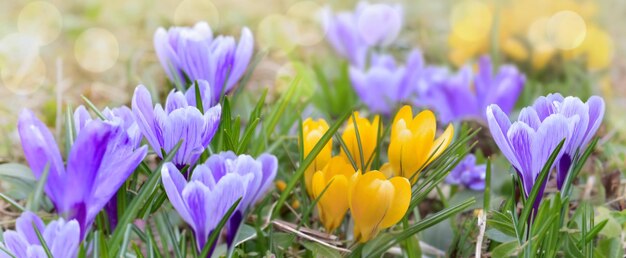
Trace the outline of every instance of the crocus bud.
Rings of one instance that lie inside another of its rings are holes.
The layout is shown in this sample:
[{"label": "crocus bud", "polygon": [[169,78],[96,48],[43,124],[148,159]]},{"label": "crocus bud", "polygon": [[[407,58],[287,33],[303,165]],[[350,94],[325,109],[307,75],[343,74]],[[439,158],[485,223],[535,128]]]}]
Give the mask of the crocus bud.
[{"label": "crocus bud", "polygon": [[[308,117],[302,124],[303,138],[301,142],[303,145],[304,157],[308,156],[310,152],[329,128],[327,122],[323,119],[314,120]],[[332,138],[322,149],[318,154],[312,164],[310,164],[305,171],[305,179],[306,189],[309,196],[313,196],[311,182],[314,173],[324,168],[324,167],[331,158],[332,153]]]},{"label": "crocus bud", "polygon": [[356,173],[352,179],[349,195],[349,204],[351,212],[355,222],[354,229],[354,235],[357,240],[362,243],[366,242],[375,237],[379,231],[383,230],[392,226],[401,220],[404,216],[409,206],[411,198],[411,185],[407,179],[402,177],[394,177],[388,180],[384,174],[378,171],[371,171],[364,174]]},{"label": "crocus bud", "polygon": [[409,179],[413,183],[415,183],[421,169],[438,157],[447,148],[451,141],[454,134],[454,129],[452,125],[449,125],[442,135],[435,139],[436,129],[436,122],[435,115],[429,110],[422,111],[418,115],[414,117],[410,106],[403,106],[394,119],[391,131],[391,140],[388,151],[389,161],[395,175],[401,176]]},{"label": "crocus bud", "polygon": [[313,198],[318,199],[317,206],[320,213],[322,223],[328,232],[331,232],[340,226],[349,207],[348,202],[348,188],[350,179],[355,173],[355,168],[342,157],[336,156],[330,160],[323,170],[315,172],[312,182],[313,192]]},{"label": "crocus bud", "polygon": [[[379,116],[375,116],[371,122],[365,118],[360,117],[358,112],[354,112],[354,116],[348,119],[346,128],[342,135],[342,139],[345,144],[350,155],[359,169],[367,171],[371,164],[371,159],[377,146],[378,136],[383,134],[383,130],[382,125],[379,129]],[[348,160],[348,155],[342,147],[340,154],[342,156]],[[359,137],[357,139],[357,129]]]}]

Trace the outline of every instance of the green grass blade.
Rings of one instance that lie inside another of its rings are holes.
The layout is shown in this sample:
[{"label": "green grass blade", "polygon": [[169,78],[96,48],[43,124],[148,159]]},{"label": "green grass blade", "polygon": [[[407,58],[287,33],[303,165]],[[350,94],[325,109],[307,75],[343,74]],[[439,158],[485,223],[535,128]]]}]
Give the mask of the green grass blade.
[{"label": "green grass blade", "polygon": [[[141,188],[136,196],[129,204],[123,216],[119,220],[118,225],[112,235],[109,246],[111,247],[111,253],[116,253],[118,248],[119,248],[124,234],[124,229],[126,225],[131,223],[148,197],[152,194],[161,178],[161,167],[166,163],[172,160],[174,156],[182,144],[182,138],[168,155],[162,160],[156,170],[152,172],[147,180]],[[141,163],[140,167],[146,164]]]}]

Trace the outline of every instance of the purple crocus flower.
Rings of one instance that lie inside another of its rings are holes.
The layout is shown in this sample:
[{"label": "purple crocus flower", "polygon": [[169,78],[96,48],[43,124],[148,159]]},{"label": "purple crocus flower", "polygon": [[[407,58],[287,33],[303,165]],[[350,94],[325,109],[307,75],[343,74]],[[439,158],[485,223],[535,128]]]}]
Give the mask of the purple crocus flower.
[{"label": "purple crocus flower", "polygon": [[429,81],[424,83],[428,86],[420,88],[419,104],[430,106],[437,112],[440,119],[444,123],[470,119],[475,119],[486,122],[485,111],[490,104],[497,104],[507,115],[511,112],[525,84],[525,76],[519,72],[515,66],[509,65],[502,65],[494,75],[493,66],[489,57],[483,55],[478,62],[478,70],[475,75],[470,66],[465,66],[456,74],[441,75],[446,73],[444,68],[435,69],[437,76],[432,76]]},{"label": "purple crocus flower", "polygon": [[274,156],[266,154],[262,155],[256,160],[246,155],[237,156],[231,152],[224,152],[210,157],[205,164],[198,165],[193,171],[190,181],[186,181],[174,164],[168,162],[162,170],[162,179],[165,190],[172,205],[178,212],[184,221],[193,229],[196,239],[198,251],[203,249],[208,237],[231,206],[235,203],[237,199],[242,198],[235,212],[229,220],[227,238],[228,244],[231,245],[245,213],[267,190],[275,177],[278,162]]},{"label": "purple crocus flower", "polygon": [[186,77],[191,82],[198,80],[205,80],[210,84],[212,91],[212,105],[216,104],[224,93],[230,92],[245,72],[252,56],[254,45],[254,41],[251,31],[247,28],[242,28],[240,41],[238,44],[232,36],[219,36],[215,38],[209,25],[205,22],[200,22],[191,27],[173,27],[166,31],[164,28],[159,28],[154,34],[154,46],[159,59],[171,81],[184,85]]},{"label": "purple crocus flower", "polygon": [[[522,183],[524,193],[527,198],[536,183],[542,184],[538,196],[534,203],[535,212],[538,207],[547,181],[541,182],[536,182],[537,178],[554,150],[563,139],[567,139],[564,146],[568,146],[572,133],[579,124],[580,119],[577,114],[569,117],[558,113],[549,115],[541,120],[539,115],[533,107],[523,108],[517,121],[511,123],[506,113],[500,109],[498,105],[493,104],[488,107],[486,113],[487,119],[491,133],[496,143],[504,155],[509,161],[515,169]],[[559,152],[556,160],[558,160],[565,154],[565,148]],[[551,169],[555,167],[554,163]]]},{"label": "purple crocus flower", "polygon": [[229,151],[213,155],[207,160],[205,165],[212,173],[217,178],[230,174],[237,174],[247,178],[245,184],[246,192],[238,208],[230,219],[228,224],[227,241],[230,246],[234,240],[237,232],[247,210],[251,208],[256,202],[262,198],[272,184],[277,172],[278,161],[275,156],[268,154],[262,154],[256,160],[248,155],[244,155],[236,156],[234,152]]},{"label": "purple crocus flower", "polygon": [[[108,120],[119,123],[126,132],[132,144],[136,149],[141,145],[142,135],[137,124],[134,119],[131,109],[125,106],[121,106],[112,109],[106,108],[100,113]],[[81,105],[74,111],[74,121],[75,129],[78,134],[87,122],[94,119],[89,113],[85,107]],[[111,231],[116,227],[118,219],[117,204],[117,199],[115,196],[105,205],[104,209],[107,215]]]},{"label": "purple crocus flower", "polygon": [[533,105],[538,115],[539,120],[542,121],[551,115],[556,114],[561,114],[566,117],[572,117],[577,116],[580,120],[578,124],[574,129],[572,133],[571,139],[568,144],[564,146],[564,153],[562,157],[557,160],[557,187],[561,189],[577,152],[582,152],[586,146],[591,140],[600,126],[605,112],[605,105],[604,101],[601,97],[595,96],[590,97],[585,104],[578,97],[565,97],[557,93],[555,94],[550,94],[545,97],[539,97]]},{"label": "purple crocus flower", "polygon": [[34,174],[35,178],[39,179],[47,168],[48,175],[44,190],[55,206],[56,210],[68,219],[77,219],[81,229],[81,239],[86,235],[96,216],[116,193],[118,189],[144,158],[147,152],[147,146],[137,148],[129,137],[127,133],[118,121],[111,121],[91,120],[84,123],[77,134],[67,158],[67,166],[63,161],[56,142],[47,127],[28,110],[24,110],[20,115],[18,123],[18,130],[25,156]]},{"label": "purple crocus flower", "polygon": [[486,164],[478,165],[476,163],[476,158],[473,154],[469,154],[454,168],[446,178],[446,182],[449,184],[458,185],[462,185],[470,189],[475,191],[484,190],[485,186],[486,170]]},{"label": "purple crocus flower", "polygon": [[329,42],[338,54],[349,60],[352,65],[361,68],[365,67],[368,49],[373,46],[385,46],[390,44],[398,35],[402,26],[403,13],[400,5],[372,4],[365,2],[360,2],[353,12],[345,12],[333,13],[330,8],[326,8],[323,13],[323,25],[326,31],[327,38]]},{"label": "purple crocus flower", "polygon": [[365,71],[351,65],[349,72],[352,85],[362,102],[364,102],[372,112],[385,114],[386,115],[390,114],[397,105],[402,102],[410,100],[411,94],[415,94],[415,86],[422,73],[424,61],[420,50],[413,50],[408,57],[406,67],[397,65],[393,57],[389,55],[373,55],[371,66]]},{"label": "purple crocus flower", "polygon": [[12,254],[7,254],[0,248],[0,258],[18,257],[41,258],[46,258],[48,257],[36,233],[35,226],[42,236],[53,257],[76,257],[79,247],[81,230],[77,221],[73,220],[67,221],[62,218],[51,222],[47,225],[35,214],[29,211],[25,211],[16,221],[16,227],[15,231],[6,231],[3,235],[4,243],[0,243],[0,247],[2,247]]},{"label": "purple crocus flower", "polygon": [[211,141],[218,128],[221,114],[221,107],[218,103],[214,106],[209,105],[212,94],[206,81],[198,81],[198,86],[200,90],[204,113],[197,108],[195,101],[195,89],[190,89],[184,94],[178,91],[172,90],[169,94],[164,108],[159,104],[153,105],[150,93],[142,84],[136,88],[132,101],[132,110],[140,130],[158,156],[163,157],[163,152],[168,153],[182,140],[182,144],[173,159],[173,163],[181,169],[186,165],[193,165]]}]

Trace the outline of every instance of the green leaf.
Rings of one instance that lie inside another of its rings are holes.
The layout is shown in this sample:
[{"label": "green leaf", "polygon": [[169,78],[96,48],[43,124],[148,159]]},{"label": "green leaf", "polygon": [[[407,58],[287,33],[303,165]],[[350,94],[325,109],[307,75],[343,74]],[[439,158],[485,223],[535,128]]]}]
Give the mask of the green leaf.
[{"label": "green leaf", "polygon": [[0,164],[0,177],[9,177],[21,179],[29,181],[34,181],[36,180],[32,172],[29,167],[26,166],[18,163],[3,163],[5,164]]},{"label": "green leaf", "polygon": [[196,105],[199,111],[203,114],[204,114],[204,109],[201,94],[197,80],[196,82],[195,80],[194,85],[195,95]]},{"label": "green leaf", "polygon": [[309,250],[313,253],[313,257],[332,258],[340,258],[342,257],[340,253],[338,251],[328,247],[315,242],[306,241],[302,241],[301,243],[305,248]]},{"label": "green leaf", "polygon": [[[156,170],[152,172],[145,183],[140,189],[137,195],[129,204],[123,216],[118,220],[118,225],[112,235],[109,246],[111,247],[110,253],[116,253],[119,248],[120,247],[126,225],[131,223],[135,218],[141,207],[144,206],[147,199],[153,193],[161,178],[161,169],[164,164],[172,160],[182,144],[182,138],[168,155],[160,162]],[[140,169],[150,170],[145,163],[141,162],[139,168]]]},{"label": "green leaf", "polygon": [[107,120],[106,118],[101,112],[88,98],[83,95],[81,95],[81,97],[85,102],[86,103],[88,108],[92,110],[101,120]]},{"label": "green leaf", "polygon": [[48,257],[49,258],[54,258],[48,246],[39,229],[35,223],[33,221],[32,226],[33,228],[41,245],[45,252]]},{"label": "green leaf", "polygon": [[27,206],[28,210],[35,212],[37,211],[40,206],[41,200],[44,190],[45,184],[47,180],[49,173],[49,163],[47,163],[41,176],[37,182],[35,189],[33,193],[32,198],[30,202],[28,202]]},{"label": "green leaf", "polygon": [[272,214],[272,218],[274,218],[278,215],[280,210],[284,204],[287,198],[291,193],[296,184],[299,182],[305,171],[308,166],[312,163],[314,159],[339,128],[340,128],[345,120],[350,116],[351,112],[347,113],[332,126],[320,139],[308,155],[300,165],[291,178],[287,185],[285,189],[281,194],[275,206],[274,210]]},{"label": "green leaf", "polygon": [[507,242],[495,247],[491,253],[491,257],[510,257],[514,255],[515,253],[519,251],[520,247],[517,241],[513,241]]}]

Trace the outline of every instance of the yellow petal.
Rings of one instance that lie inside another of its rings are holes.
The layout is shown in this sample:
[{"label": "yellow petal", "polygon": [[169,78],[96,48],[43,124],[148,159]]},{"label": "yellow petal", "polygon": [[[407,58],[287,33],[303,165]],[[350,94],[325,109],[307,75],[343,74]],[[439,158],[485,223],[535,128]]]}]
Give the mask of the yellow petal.
[{"label": "yellow petal", "polygon": [[431,162],[439,156],[448,147],[452,140],[454,135],[454,128],[452,124],[449,124],[445,131],[444,132],[434,143],[430,152],[431,155],[432,153],[432,157],[427,163]]},{"label": "yellow petal", "polygon": [[383,219],[393,196],[393,190],[390,191],[389,188],[394,189],[389,184],[384,174],[378,171],[371,171],[360,176],[357,176],[352,186],[350,198],[350,209],[355,222],[355,235],[362,242],[367,241],[377,234],[379,224]]},{"label": "yellow petal", "polygon": [[[334,176],[327,182],[321,186],[316,186],[316,196],[320,196],[317,206],[320,211],[322,222],[326,228],[327,232],[331,232],[340,226],[349,207],[348,200],[348,179],[342,175]],[[321,195],[327,184],[328,187],[325,192]],[[317,181],[313,184],[319,184]]]},{"label": "yellow petal", "polygon": [[433,112],[429,110],[425,110],[421,112],[413,119],[412,119],[410,125],[409,123],[409,128],[415,133],[429,132],[432,131],[433,133],[436,132],[436,120],[435,116]]},{"label": "yellow petal", "polygon": [[394,225],[404,217],[409,206],[411,198],[411,185],[407,179],[402,177],[395,177],[388,180],[393,186],[394,190],[394,194],[388,210],[384,217],[384,218],[379,227],[380,230],[390,227]]}]

